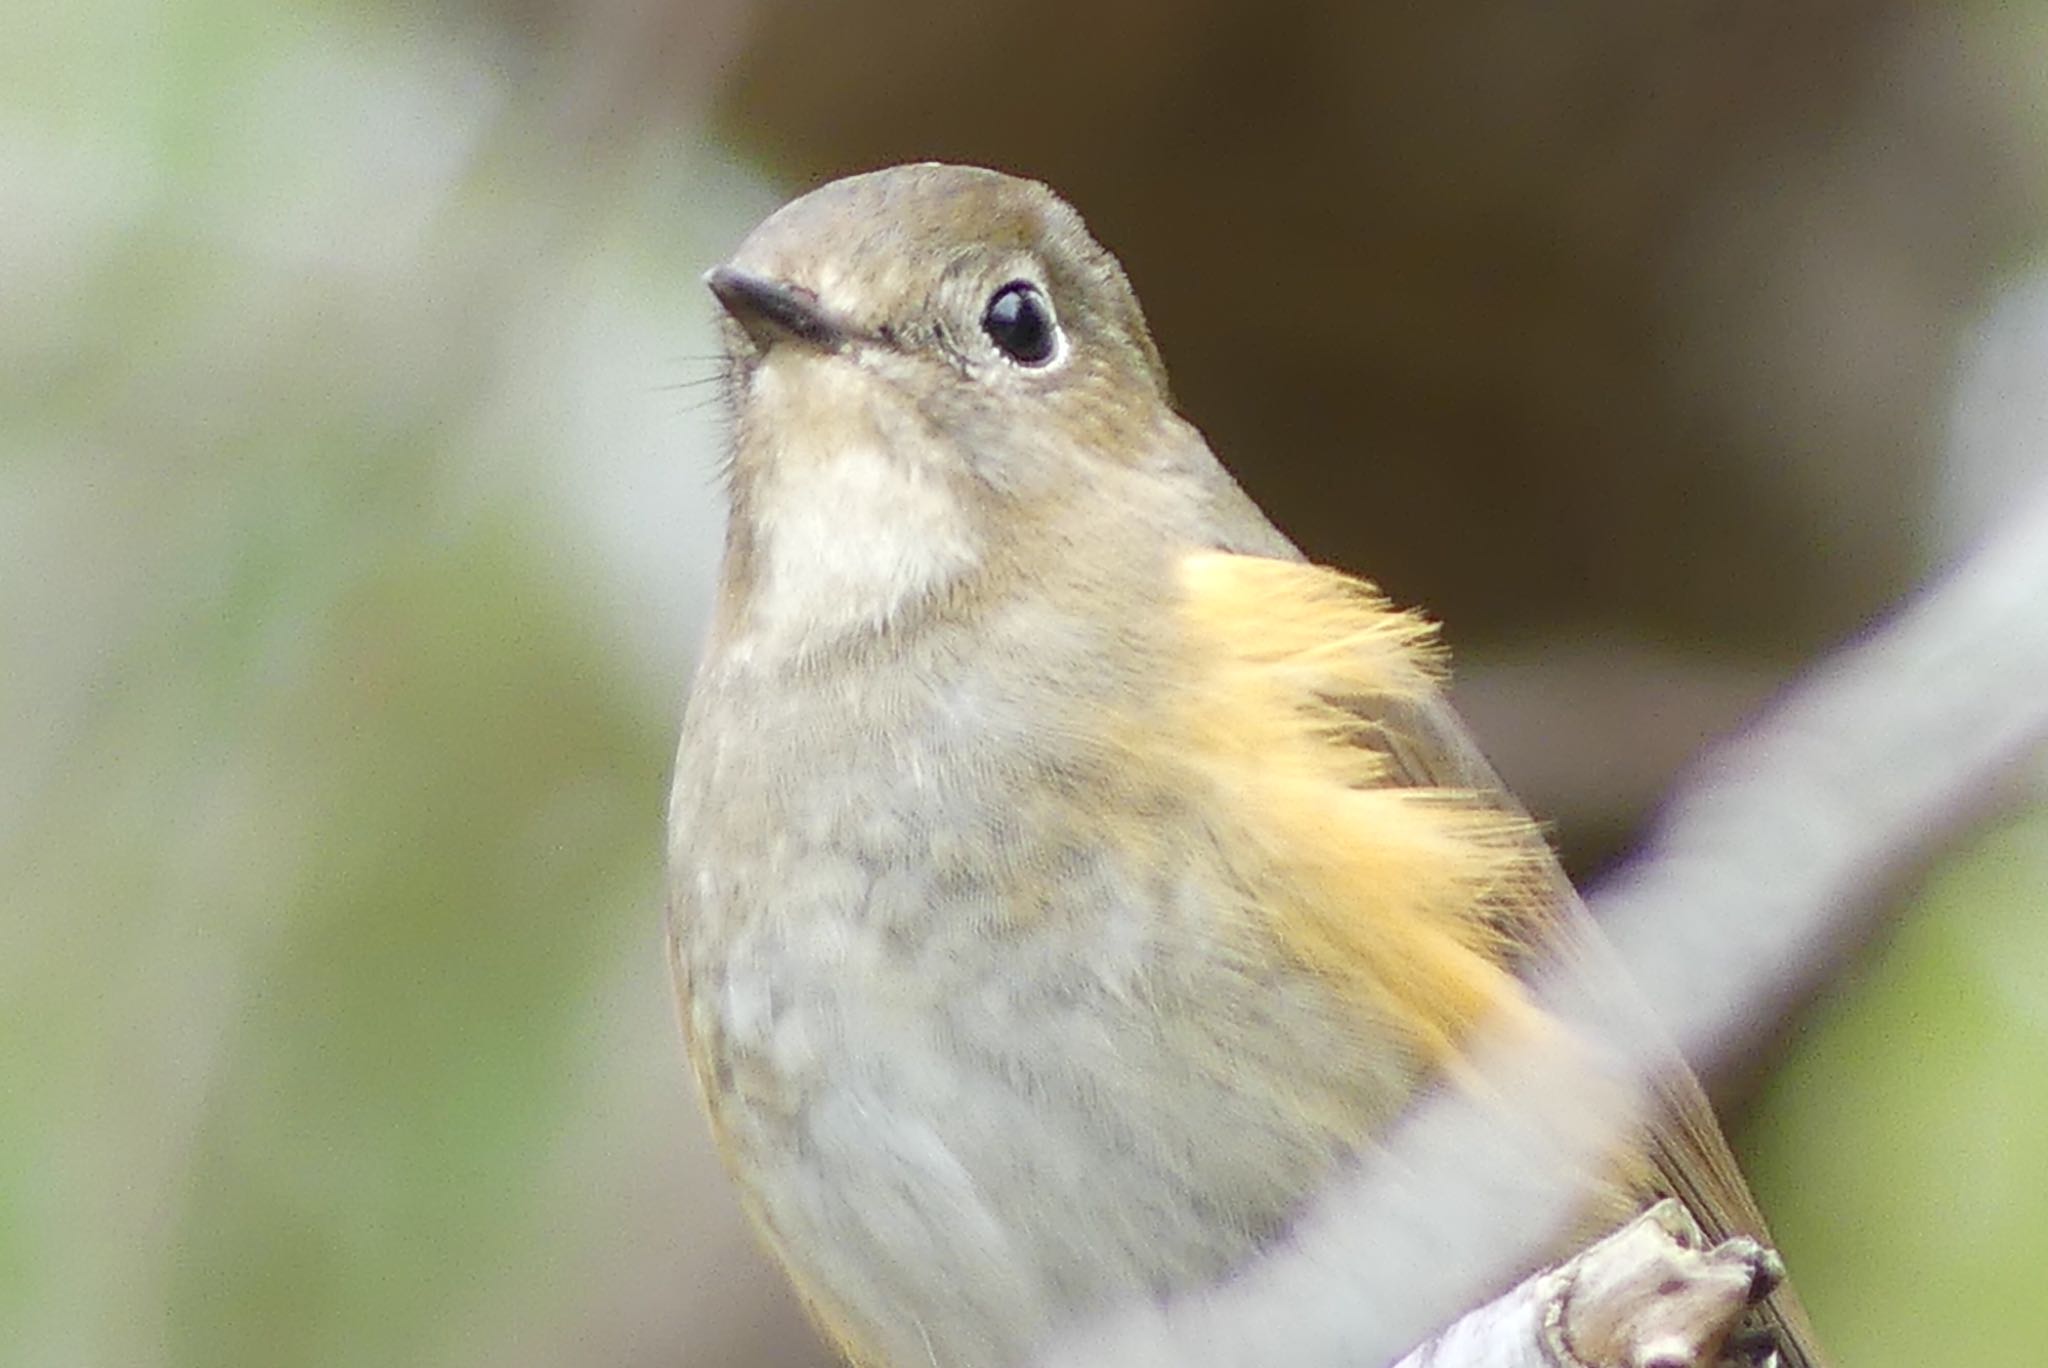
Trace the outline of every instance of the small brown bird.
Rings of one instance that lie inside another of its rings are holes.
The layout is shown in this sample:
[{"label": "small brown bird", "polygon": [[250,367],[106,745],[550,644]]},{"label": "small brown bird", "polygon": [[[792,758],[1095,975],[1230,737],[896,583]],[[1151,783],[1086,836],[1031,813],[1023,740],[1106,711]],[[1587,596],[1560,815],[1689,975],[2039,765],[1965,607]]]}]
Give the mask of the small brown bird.
[{"label": "small brown bird", "polygon": [[[1357,580],[1303,563],[1175,411],[1160,358],[1120,266],[1046,187],[979,169],[919,164],[838,181],[785,206],[706,279],[730,318],[731,512],[714,621],[683,725],[670,818],[671,946],[690,1049],[718,1139],[759,1228],[827,1332],[858,1365],[1008,1368],[1056,1333],[1123,1301],[1214,1284],[1274,1239],[1334,1175],[1456,1062],[1479,1024],[1531,1011],[1518,975],[1591,925],[1543,843],[1440,700],[1431,629]],[[1693,1079],[1676,1065],[1665,1112],[1617,1166],[1599,1216],[1611,1225],[1657,1196],[1680,1195],[1711,1236],[1765,1231]],[[1819,1363],[1797,1303],[1783,1286],[1759,1309],[1787,1365]]]}]

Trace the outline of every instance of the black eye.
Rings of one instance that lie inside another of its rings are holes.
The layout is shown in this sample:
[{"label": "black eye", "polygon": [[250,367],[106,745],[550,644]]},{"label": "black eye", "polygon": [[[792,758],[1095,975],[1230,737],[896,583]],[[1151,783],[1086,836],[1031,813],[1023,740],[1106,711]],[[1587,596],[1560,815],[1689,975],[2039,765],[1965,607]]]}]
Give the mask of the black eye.
[{"label": "black eye", "polygon": [[1003,286],[991,297],[982,319],[983,329],[998,348],[1013,361],[1026,366],[1042,366],[1052,359],[1057,349],[1058,331],[1050,303],[1036,286],[1024,281],[1013,281]]}]

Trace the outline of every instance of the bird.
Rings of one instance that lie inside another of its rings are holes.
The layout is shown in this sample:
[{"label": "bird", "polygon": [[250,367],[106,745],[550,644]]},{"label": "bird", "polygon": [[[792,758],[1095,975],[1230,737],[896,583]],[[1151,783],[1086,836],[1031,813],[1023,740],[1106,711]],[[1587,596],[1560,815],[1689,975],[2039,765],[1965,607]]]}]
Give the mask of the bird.
[{"label": "bird", "polygon": [[[1536,825],[1505,790],[1445,700],[1437,629],[1357,577],[1309,562],[1247,496],[1176,406],[1163,362],[1121,264],[1044,184],[981,168],[921,162],[828,182],[775,211],[704,279],[724,314],[728,514],[711,620],[683,714],[669,809],[667,942],[689,1056],[714,1136],[751,1219],[824,1334],[859,1368],[1008,1368],[1117,1304],[1212,1287],[1284,1236],[1309,1203],[1447,1079],[1488,1024],[1539,1016],[1526,984],[1539,965],[1599,936]],[[1657,1087],[1662,1109],[1631,1138],[1588,1209],[1600,1229],[1674,1194],[1715,1238],[1767,1232],[1696,1082],[1675,1059]],[[1788,1284],[1757,1307],[1756,1361],[1819,1368],[1809,1323]]]}]

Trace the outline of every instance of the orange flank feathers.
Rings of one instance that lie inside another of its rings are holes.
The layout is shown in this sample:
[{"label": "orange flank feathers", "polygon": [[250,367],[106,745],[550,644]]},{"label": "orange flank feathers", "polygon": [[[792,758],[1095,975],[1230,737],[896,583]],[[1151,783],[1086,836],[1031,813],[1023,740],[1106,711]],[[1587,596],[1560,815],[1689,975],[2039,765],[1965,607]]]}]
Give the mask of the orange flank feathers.
[{"label": "orange flank feathers", "polygon": [[1512,948],[1503,923],[1535,914],[1545,850],[1532,823],[1471,792],[1399,785],[1377,729],[1390,704],[1419,702],[1436,688],[1443,660],[1432,623],[1395,609],[1372,586],[1327,569],[1293,561],[1207,552],[1187,556],[1180,566],[1183,689],[1172,725],[1187,745],[1186,758],[1218,792],[1216,838],[1248,898],[1248,914],[1267,917],[1282,946],[1353,1002],[1407,1038],[1421,1059],[1455,1067],[1467,1034],[1483,1020],[1511,1026],[1532,1024],[1538,1015],[1504,961]]}]

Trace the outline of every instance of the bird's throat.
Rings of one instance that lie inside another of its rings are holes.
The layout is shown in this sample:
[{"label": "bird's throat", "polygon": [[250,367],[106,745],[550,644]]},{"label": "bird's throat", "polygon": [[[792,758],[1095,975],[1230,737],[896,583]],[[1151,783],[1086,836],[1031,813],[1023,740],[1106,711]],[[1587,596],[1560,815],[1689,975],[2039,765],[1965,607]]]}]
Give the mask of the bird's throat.
[{"label": "bird's throat", "polygon": [[784,375],[780,357],[754,379],[747,446],[740,454],[748,493],[735,514],[748,519],[746,585],[730,647],[760,659],[799,658],[862,633],[887,633],[918,607],[976,569],[982,554],[967,509],[925,454],[905,446],[915,438],[878,419],[871,379],[840,359],[791,358],[820,373],[802,378]]}]

